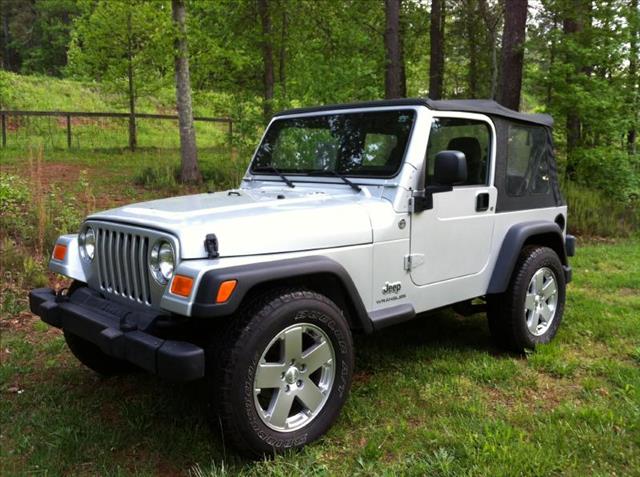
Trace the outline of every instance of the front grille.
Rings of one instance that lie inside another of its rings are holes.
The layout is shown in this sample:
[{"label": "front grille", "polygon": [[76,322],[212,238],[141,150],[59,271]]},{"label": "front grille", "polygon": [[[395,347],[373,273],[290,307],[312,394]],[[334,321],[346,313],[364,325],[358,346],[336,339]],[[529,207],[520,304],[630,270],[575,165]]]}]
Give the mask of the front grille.
[{"label": "front grille", "polygon": [[151,305],[150,287],[147,262],[147,256],[149,249],[149,238],[142,235],[113,229],[100,225],[96,230],[96,252],[100,287],[103,291],[121,296],[147,305]]}]

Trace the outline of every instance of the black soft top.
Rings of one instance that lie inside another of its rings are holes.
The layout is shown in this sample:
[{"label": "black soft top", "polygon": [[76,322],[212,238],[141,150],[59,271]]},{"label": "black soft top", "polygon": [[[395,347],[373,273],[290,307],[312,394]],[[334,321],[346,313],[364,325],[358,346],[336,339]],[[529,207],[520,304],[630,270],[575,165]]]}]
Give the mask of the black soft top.
[{"label": "black soft top", "polygon": [[402,99],[373,101],[302,108],[291,109],[277,113],[276,117],[305,113],[317,112],[346,109],[393,106],[425,106],[432,110],[441,111],[456,111],[478,113],[505,118],[517,121],[532,123],[548,127],[553,127],[553,118],[546,114],[533,114],[521,113],[505,107],[492,100],[484,99],[474,99],[434,100],[422,98],[404,98]]}]

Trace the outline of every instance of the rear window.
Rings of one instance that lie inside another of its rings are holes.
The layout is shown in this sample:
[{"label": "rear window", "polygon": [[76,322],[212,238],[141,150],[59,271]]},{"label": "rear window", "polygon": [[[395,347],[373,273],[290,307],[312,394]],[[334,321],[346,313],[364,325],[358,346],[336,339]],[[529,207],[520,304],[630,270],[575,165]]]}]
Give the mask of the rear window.
[{"label": "rear window", "polygon": [[550,180],[549,149],[546,129],[542,127],[515,125],[509,125],[507,157],[507,175],[506,179],[508,196],[522,196],[528,194],[547,194],[551,192]]}]

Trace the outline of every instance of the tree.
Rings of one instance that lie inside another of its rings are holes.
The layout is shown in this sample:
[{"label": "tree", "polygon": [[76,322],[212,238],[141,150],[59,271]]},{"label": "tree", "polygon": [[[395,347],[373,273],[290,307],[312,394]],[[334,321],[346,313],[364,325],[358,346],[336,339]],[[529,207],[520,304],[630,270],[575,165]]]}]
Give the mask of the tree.
[{"label": "tree", "polygon": [[273,112],[274,84],[274,72],[273,49],[271,18],[269,7],[269,0],[258,0],[258,9],[261,25],[262,41],[261,39],[263,59],[263,111],[265,123],[271,119]]},{"label": "tree", "polygon": [[503,17],[499,2],[497,2],[491,6],[487,0],[478,0],[479,13],[483,21],[486,28],[486,43],[487,47],[490,52],[491,77],[489,92],[489,97],[495,99],[497,94],[498,82],[498,31]]},{"label": "tree", "polygon": [[[576,179],[575,161],[574,156],[575,152],[581,145],[581,121],[578,108],[574,105],[567,108],[566,117],[567,159],[566,176],[570,179]],[[583,26],[584,18],[581,6],[575,0],[572,2],[574,7],[565,11],[565,16],[563,19],[563,30],[565,37],[569,45],[581,43],[575,36],[581,33]],[[573,81],[573,76],[580,71],[585,72],[581,56],[577,47],[565,49],[565,60],[571,67],[567,78],[567,82]]]},{"label": "tree", "polygon": [[445,0],[432,0],[430,34],[431,45],[430,58],[429,83],[429,97],[432,99],[441,99],[443,91],[444,67],[445,54],[444,56],[445,26]]},{"label": "tree", "polygon": [[168,5],[164,2],[149,3],[142,0],[98,0],[97,3],[87,1],[83,6],[84,10],[82,15],[75,23],[68,55],[69,61],[67,72],[74,76],[101,81],[103,85],[126,98],[126,103],[129,114],[129,148],[134,151],[137,146],[137,130],[135,116],[138,98],[153,93],[166,83],[170,69],[171,36],[165,33],[171,30],[170,16],[161,14],[168,11]]},{"label": "tree", "polygon": [[0,60],[0,65],[5,69],[23,73],[42,73],[50,75],[59,76],[67,62],[67,50],[69,42],[73,19],[79,13],[78,0],[0,0],[0,16],[2,20],[2,29],[0,33],[0,42],[2,46],[2,54]]},{"label": "tree", "polygon": [[528,3],[527,0],[508,0],[505,10],[505,20],[503,34],[502,54],[501,63],[501,77],[499,91],[499,101],[502,105],[515,110],[519,110],[522,84],[522,77],[524,54],[524,45]]},{"label": "tree", "polygon": [[288,30],[288,14],[286,4],[282,4],[281,7],[281,28],[279,54],[279,72],[278,79],[283,96],[286,97],[286,64],[287,52]]},{"label": "tree", "polygon": [[190,79],[189,74],[189,63],[186,24],[186,9],[184,0],[172,0],[172,15],[176,31],[175,50],[175,71],[177,108],[179,120],[181,155],[181,181],[188,183],[199,183],[203,180],[198,167],[195,130],[193,120]]},{"label": "tree", "polygon": [[385,0],[385,11],[386,25],[384,37],[386,57],[385,68],[385,99],[400,98],[406,96],[406,87],[403,69],[403,61],[402,43],[400,29],[400,14],[401,0]]},{"label": "tree", "polygon": [[627,141],[628,149],[630,154],[636,154],[637,150],[636,142],[637,140],[638,116],[640,115],[640,93],[639,89],[640,78],[638,74],[638,64],[640,53],[640,9],[638,0],[630,0],[630,13],[628,18],[630,38],[628,78],[630,97],[629,101],[630,109],[630,126],[627,135]]}]

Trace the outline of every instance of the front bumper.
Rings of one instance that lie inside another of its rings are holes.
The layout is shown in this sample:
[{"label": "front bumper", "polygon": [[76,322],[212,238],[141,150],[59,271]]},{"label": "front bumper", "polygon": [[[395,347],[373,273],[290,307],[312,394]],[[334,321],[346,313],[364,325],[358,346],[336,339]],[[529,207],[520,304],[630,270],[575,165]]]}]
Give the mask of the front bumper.
[{"label": "front bumper", "polygon": [[164,339],[150,333],[155,323],[161,316],[152,312],[130,308],[102,297],[88,288],[77,289],[71,296],[58,296],[49,288],[32,289],[29,298],[31,311],[40,317],[46,323],[74,334],[96,345],[107,355],[127,361],[163,378],[179,381],[186,381],[203,378],[205,369],[204,349],[189,342]]}]

